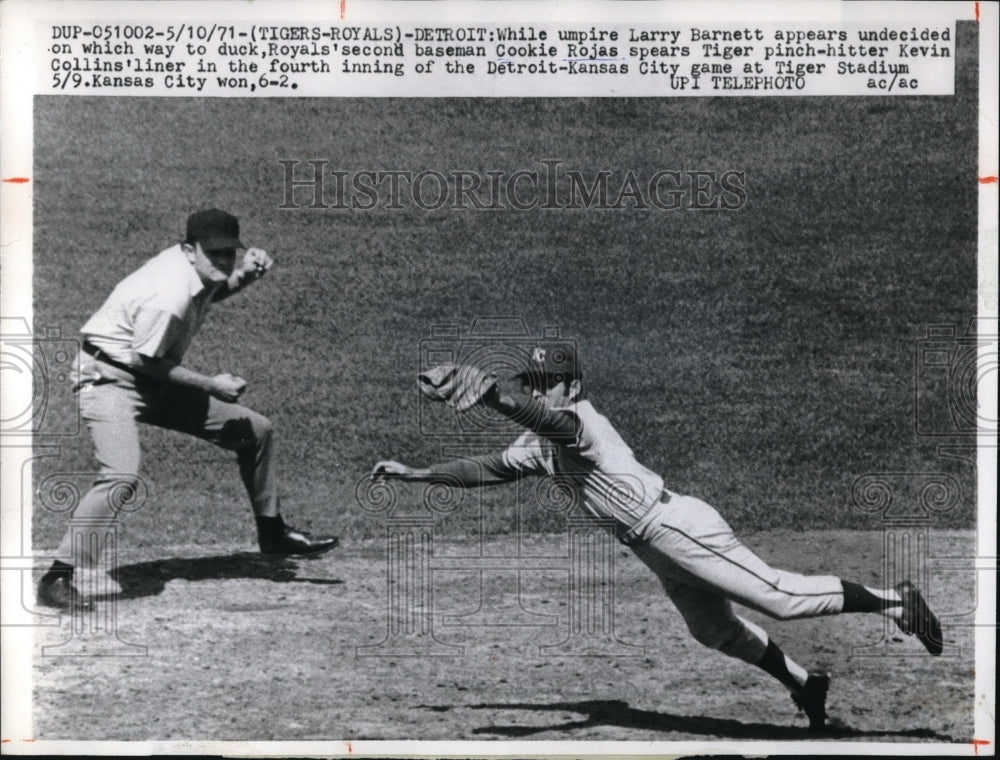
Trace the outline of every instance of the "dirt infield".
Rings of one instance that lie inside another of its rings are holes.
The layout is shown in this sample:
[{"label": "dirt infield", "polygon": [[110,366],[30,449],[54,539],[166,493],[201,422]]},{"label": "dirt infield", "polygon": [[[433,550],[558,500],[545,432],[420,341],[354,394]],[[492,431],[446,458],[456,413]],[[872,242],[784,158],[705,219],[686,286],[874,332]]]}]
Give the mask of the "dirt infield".
[{"label": "dirt infield", "polygon": [[[571,633],[574,597],[568,592],[567,536],[547,535],[484,542],[439,542],[423,560],[430,570],[425,607],[411,576],[389,597],[386,539],[350,542],[327,557],[311,561],[267,560],[241,546],[119,547],[119,598],[98,602],[97,621],[116,611],[108,630],[117,631],[117,657],[62,656],[78,647],[110,647],[108,632],[75,633],[68,615],[59,627],[39,628],[35,646],[34,720],[36,740],[297,740],[376,739],[737,741],[807,740],[804,720],[781,688],[757,670],[697,645],[650,573],[623,547],[615,545],[610,618]],[[771,621],[750,612],[792,656],[810,667],[828,667],[834,676],[828,708],[835,725],[825,738],[869,742],[970,742],[973,736],[973,611],[976,603],[972,531],[931,532],[928,597],[945,622],[946,654],[932,660],[915,640],[889,630],[886,642],[881,618],[857,615],[792,622]],[[808,573],[831,572],[872,584],[881,581],[883,535],[878,532],[786,532],[753,533],[745,541],[773,564]],[[586,650],[613,654],[578,656]]]}]

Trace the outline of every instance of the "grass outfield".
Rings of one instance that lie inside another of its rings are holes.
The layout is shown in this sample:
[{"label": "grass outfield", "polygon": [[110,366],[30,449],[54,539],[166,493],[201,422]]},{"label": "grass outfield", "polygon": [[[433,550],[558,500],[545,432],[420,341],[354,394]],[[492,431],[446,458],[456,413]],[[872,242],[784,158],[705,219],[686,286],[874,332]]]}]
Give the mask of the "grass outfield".
[{"label": "grass outfield", "polygon": [[[75,333],[119,279],[180,237],[187,214],[204,205],[228,208],[242,218],[244,241],[273,250],[278,265],[263,283],[215,309],[188,355],[189,366],[209,373],[232,371],[251,381],[246,403],[271,417],[278,427],[285,512],[296,524],[361,538],[382,534],[384,518],[357,507],[354,486],[380,457],[427,464],[452,440],[421,434],[416,383],[420,344],[436,325],[498,315],[522,318],[534,333],[552,324],[580,345],[590,395],[645,463],[663,475],[669,487],[715,503],[738,530],[875,527],[879,519],[852,506],[851,484],[869,472],[950,473],[963,483],[960,504],[934,521],[939,528],[975,525],[973,468],[936,455],[938,439],[915,435],[915,346],[929,324],[967,324],[976,309],[976,27],[959,23],[956,97],[677,99],[401,99],[297,100],[39,97],[35,101],[35,324]],[[746,172],[746,205],[734,212],[636,210],[436,210],[284,210],[281,159],[318,159],[342,170],[543,170],[541,159],[558,159],[588,177],[602,169],[648,176],[659,169]],[[125,540],[139,545],[250,541],[254,530],[231,455],[177,435],[145,427],[143,436],[149,504],[125,522]],[[519,523],[512,487],[471,498],[449,516],[455,534],[511,532]],[[36,482],[61,472],[86,473],[95,467],[86,432],[72,437],[38,436],[37,444],[59,444],[58,453],[35,464]],[[54,547],[65,525],[65,515],[35,509],[35,546]],[[519,525],[527,530],[560,531],[563,515],[526,510]],[[66,420],[74,401],[65,386],[51,390],[51,418]],[[419,501],[420,491],[402,489],[401,508]]]}]

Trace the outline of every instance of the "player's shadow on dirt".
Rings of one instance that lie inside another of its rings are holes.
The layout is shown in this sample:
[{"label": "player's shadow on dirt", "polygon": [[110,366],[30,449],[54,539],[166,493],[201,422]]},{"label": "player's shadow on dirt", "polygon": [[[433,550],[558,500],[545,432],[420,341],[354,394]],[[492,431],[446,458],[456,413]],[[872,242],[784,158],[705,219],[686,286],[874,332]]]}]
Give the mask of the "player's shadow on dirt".
[{"label": "player's shadow on dirt", "polygon": [[344,582],[334,579],[299,577],[297,563],[287,558],[273,558],[250,552],[193,558],[171,558],[120,566],[113,573],[121,589],[118,599],[129,599],[159,595],[163,592],[167,583],[172,580],[194,581],[236,579],[258,579],[281,583],[304,583],[328,585],[336,585]]},{"label": "player's shadow on dirt", "polygon": [[[588,716],[583,719],[542,726],[506,725],[494,725],[475,728],[471,733],[512,737],[522,737],[551,731],[570,732],[597,726],[610,726],[748,740],[761,740],[860,739],[878,737],[931,740],[952,743],[955,739],[924,728],[899,730],[873,731],[856,730],[845,726],[828,726],[824,733],[811,734],[806,727],[787,726],[759,723],[748,723],[732,719],[682,715],[631,708],[626,702],[618,700],[595,700],[546,704],[526,703],[495,703],[471,705],[472,709],[572,712]],[[450,709],[442,707],[430,707],[435,710]]]}]

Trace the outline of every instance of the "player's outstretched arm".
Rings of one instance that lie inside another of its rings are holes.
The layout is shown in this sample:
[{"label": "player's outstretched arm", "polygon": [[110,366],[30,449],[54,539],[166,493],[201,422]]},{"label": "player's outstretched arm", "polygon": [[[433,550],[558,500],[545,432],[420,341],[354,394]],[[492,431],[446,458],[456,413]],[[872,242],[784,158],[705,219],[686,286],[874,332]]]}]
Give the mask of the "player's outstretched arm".
[{"label": "player's outstretched arm", "polygon": [[393,480],[412,482],[440,483],[452,486],[471,487],[479,487],[509,482],[517,478],[520,471],[506,463],[500,451],[488,454],[467,457],[434,464],[426,468],[414,468],[394,460],[385,460],[377,463],[371,473],[371,478],[378,482]]},{"label": "player's outstretched arm", "polygon": [[440,364],[419,375],[419,388],[422,394],[433,401],[444,402],[462,414],[475,406],[482,405],[492,409],[516,423],[547,437],[565,442],[566,437],[574,438],[579,427],[576,415],[569,411],[561,409],[552,409],[542,401],[523,394],[502,391],[495,375],[472,365]]},{"label": "player's outstretched arm", "polygon": [[416,469],[394,460],[385,460],[377,463],[371,473],[371,478],[376,481],[401,480],[411,482],[426,482],[432,480],[431,468]]},{"label": "player's outstretched arm", "polygon": [[510,392],[503,392],[495,387],[482,400],[483,404],[516,423],[530,429],[546,438],[557,439],[561,442],[575,437],[579,427],[576,415],[566,409],[551,409],[544,403],[525,394]]}]

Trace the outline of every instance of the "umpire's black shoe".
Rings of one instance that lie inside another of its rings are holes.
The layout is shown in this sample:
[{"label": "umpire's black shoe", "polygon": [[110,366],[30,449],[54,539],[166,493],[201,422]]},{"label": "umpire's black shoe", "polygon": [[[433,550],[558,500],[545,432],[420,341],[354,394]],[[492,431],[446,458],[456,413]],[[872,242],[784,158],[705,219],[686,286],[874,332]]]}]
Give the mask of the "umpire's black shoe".
[{"label": "umpire's black shoe", "polygon": [[259,542],[261,554],[270,555],[300,557],[313,557],[318,556],[338,546],[340,538],[332,536],[318,536],[314,538],[308,533],[297,530],[285,524],[280,534],[268,536],[260,535]]},{"label": "umpire's black shoe", "polygon": [[799,710],[804,712],[809,720],[809,731],[818,732],[823,730],[827,716],[825,706],[830,683],[830,674],[818,671],[809,673],[805,684],[800,691],[792,694],[792,698]]},{"label": "umpire's black shoe", "polygon": [[54,578],[43,578],[39,583],[36,595],[37,603],[43,606],[52,608],[70,610],[88,611],[93,609],[93,603],[84,597],[72,583],[71,576],[60,575]]},{"label": "umpire's black shoe", "polygon": [[916,635],[918,639],[932,656],[939,656],[943,650],[943,633],[938,619],[930,609],[919,590],[909,581],[904,581],[895,587],[903,602],[901,617],[896,622],[897,626],[907,635]]}]

